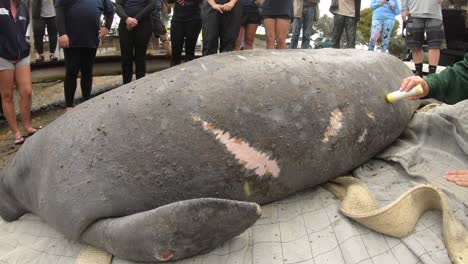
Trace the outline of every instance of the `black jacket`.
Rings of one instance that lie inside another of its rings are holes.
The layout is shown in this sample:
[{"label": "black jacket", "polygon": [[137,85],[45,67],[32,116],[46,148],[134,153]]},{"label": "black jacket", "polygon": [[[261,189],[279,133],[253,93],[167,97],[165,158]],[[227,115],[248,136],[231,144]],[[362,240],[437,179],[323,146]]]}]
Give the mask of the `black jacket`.
[{"label": "black jacket", "polygon": [[[355,15],[356,21],[357,23],[360,19],[360,16],[361,0],[354,0],[355,4]],[[338,10],[339,6],[339,0],[332,0],[331,5],[329,11],[334,14]]]},{"label": "black jacket", "polygon": [[0,0],[0,57],[9,60],[20,60],[28,56],[30,52],[30,46],[26,38],[26,34],[29,22],[29,13],[27,4],[21,0],[17,9],[17,14],[15,19],[12,18],[11,11],[10,0]]},{"label": "black jacket", "polygon": [[[37,19],[41,18],[41,12],[42,4],[42,0],[31,0],[31,7],[32,17],[33,19]],[[55,0],[54,1],[54,7],[55,5]]]}]

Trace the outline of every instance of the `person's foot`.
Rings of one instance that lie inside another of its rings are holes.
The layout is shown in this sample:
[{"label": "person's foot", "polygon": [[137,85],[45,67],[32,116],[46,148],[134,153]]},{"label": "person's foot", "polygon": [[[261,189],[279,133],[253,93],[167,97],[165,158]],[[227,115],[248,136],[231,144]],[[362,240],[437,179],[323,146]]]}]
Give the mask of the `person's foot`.
[{"label": "person's foot", "polygon": [[22,136],[21,136],[20,132],[16,132],[15,134],[14,141],[14,145],[20,145],[24,143],[25,141],[24,137]]},{"label": "person's foot", "polygon": [[58,61],[58,59],[53,53],[51,54],[50,55],[50,61],[54,61],[52,62]]},{"label": "person's foot", "polygon": [[24,137],[29,137],[35,134],[35,133],[39,130],[31,127],[28,128],[25,128],[24,130],[25,134]]},{"label": "person's foot", "polygon": [[65,111],[68,112],[72,111],[73,107],[66,107]]},{"label": "person's foot", "polygon": [[39,55],[39,57],[34,61],[37,63],[43,63],[45,59],[43,55]]},{"label": "person's foot", "polygon": [[165,53],[166,56],[170,56],[172,55],[172,51],[170,42],[167,40],[163,42],[163,45]]}]

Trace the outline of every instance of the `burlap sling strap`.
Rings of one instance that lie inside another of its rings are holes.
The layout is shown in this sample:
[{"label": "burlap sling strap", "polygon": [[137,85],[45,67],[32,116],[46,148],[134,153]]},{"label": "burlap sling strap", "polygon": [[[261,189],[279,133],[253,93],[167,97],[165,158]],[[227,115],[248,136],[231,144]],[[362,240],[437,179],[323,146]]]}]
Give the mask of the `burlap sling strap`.
[{"label": "burlap sling strap", "polygon": [[84,247],[77,259],[75,264],[110,264],[112,260],[112,255],[106,252],[96,248],[88,245],[88,246]]},{"label": "burlap sling strap", "polygon": [[453,263],[458,264],[468,263],[468,232],[460,222],[454,216],[448,205],[446,195],[440,190],[430,185],[419,185],[409,190],[393,202],[384,207],[380,208],[377,202],[364,183],[353,177],[340,177],[328,182],[323,186],[336,195],[341,201],[340,211],[345,215],[367,227],[375,231],[394,237],[404,237],[412,233],[419,218],[426,210],[438,209],[442,211],[444,241],[450,258]]}]

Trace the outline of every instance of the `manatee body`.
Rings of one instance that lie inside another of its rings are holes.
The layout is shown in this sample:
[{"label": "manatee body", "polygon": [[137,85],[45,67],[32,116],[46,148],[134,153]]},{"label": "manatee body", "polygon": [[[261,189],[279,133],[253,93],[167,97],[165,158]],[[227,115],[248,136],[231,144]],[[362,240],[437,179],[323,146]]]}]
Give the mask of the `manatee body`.
[{"label": "manatee body", "polygon": [[4,170],[0,184],[0,215],[11,222],[28,211],[36,214],[71,239],[80,240],[102,248],[120,257],[137,261],[162,261],[183,258],[214,248],[226,240],[241,233],[258,219],[260,211],[256,203],[267,203],[342,175],[368,160],[396,139],[409,121],[413,110],[408,100],[393,104],[386,103],[385,94],[398,88],[402,79],[411,74],[410,70],[394,56],[364,51],[348,50],[264,51],[229,53],[205,57],[149,76],[109,92],[80,105],[28,139]]}]

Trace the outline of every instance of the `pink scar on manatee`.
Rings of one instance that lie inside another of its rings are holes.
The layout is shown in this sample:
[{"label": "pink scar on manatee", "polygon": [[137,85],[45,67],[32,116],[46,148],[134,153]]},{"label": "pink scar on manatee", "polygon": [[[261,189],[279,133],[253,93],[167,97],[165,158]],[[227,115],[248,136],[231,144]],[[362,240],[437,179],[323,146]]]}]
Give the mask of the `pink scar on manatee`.
[{"label": "pink scar on manatee", "polygon": [[257,150],[251,146],[240,137],[239,136],[231,137],[229,133],[218,128],[217,128],[212,124],[202,120],[199,115],[193,115],[192,119],[194,123],[200,123],[203,129],[216,137],[217,140],[226,147],[229,152],[233,154],[241,165],[250,170],[255,170],[256,175],[261,176],[270,175],[274,177],[278,177],[280,173],[280,168],[276,160],[270,158],[268,154]]},{"label": "pink scar on manatee", "polygon": [[159,253],[159,256],[156,258],[160,261],[167,261],[171,260],[174,256],[174,253],[176,253],[172,250],[169,249],[165,250]]}]

